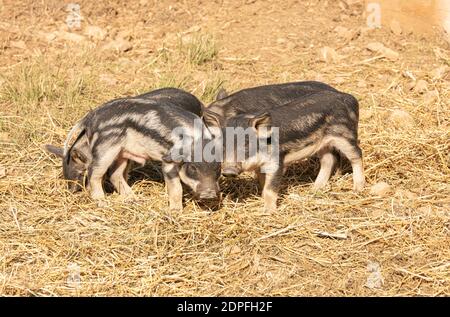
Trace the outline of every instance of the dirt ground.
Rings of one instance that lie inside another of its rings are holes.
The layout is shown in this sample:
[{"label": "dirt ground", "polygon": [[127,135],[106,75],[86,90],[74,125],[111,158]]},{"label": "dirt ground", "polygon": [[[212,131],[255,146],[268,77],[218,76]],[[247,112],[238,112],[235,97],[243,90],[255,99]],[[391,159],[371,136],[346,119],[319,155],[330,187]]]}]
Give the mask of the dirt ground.
[{"label": "dirt ground", "polygon": [[[105,296],[117,295],[150,296],[182,295],[301,296],[450,296],[450,141],[450,49],[449,44],[438,35],[418,36],[387,27],[371,30],[367,28],[363,1],[258,1],[254,0],[204,1],[78,1],[81,17],[80,26],[69,30],[67,23],[69,1],[45,1],[1,0],[0,5],[0,294],[36,296],[72,295]],[[319,193],[311,192],[311,185],[318,170],[318,163],[313,159],[293,165],[284,179],[284,188],[277,213],[264,214],[256,183],[250,174],[233,181],[222,180],[223,206],[215,212],[201,208],[186,193],[184,211],[170,214],[167,207],[167,198],[158,168],[151,164],[133,172],[133,189],[140,199],[133,203],[124,203],[116,193],[108,197],[109,207],[100,208],[83,193],[69,194],[61,177],[61,162],[43,151],[40,146],[47,143],[61,145],[72,125],[90,109],[108,100],[166,86],[183,87],[209,104],[221,86],[231,91],[257,85],[302,80],[321,80],[357,97],[360,103],[360,137],[368,185],[362,194],[353,193],[351,174],[333,176],[327,189]]]}]

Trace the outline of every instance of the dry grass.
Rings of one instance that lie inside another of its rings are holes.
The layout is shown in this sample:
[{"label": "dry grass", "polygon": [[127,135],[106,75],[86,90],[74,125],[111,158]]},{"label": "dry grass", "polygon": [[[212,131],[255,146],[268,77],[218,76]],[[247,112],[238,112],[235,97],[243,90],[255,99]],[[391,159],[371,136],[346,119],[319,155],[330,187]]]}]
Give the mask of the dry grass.
[{"label": "dry grass", "polygon": [[[282,6],[259,2],[240,6],[239,17],[248,22],[243,26],[231,14],[235,2],[220,8],[203,3],[201,14],[167,1],[152,3],[152,28],[134,22],[144,20],[148,11],[115,3],[110,5],[120,12],[122,19],[110,19],[104,5],[81,1],[83,12],[93,23],[105,28],[113,20],[110,33],[127,29],[134,49],[126,53],[102,52],[93,41],[80,45],[57,41],[47,44],[36,33],[55,29],[48,17],[64,22],[64,11],[54,2],[42,7],[6,1],[2,18],[22,9],[33,15],[38,27],[31,36],[27,18],[19,19],[9,26],[7,36],[1,38],[0,113],[0,295],[244,295],[409,296],[413,295],[450,296],[450,153],[449,104],[450,84],[447,78],[432,79],[429,71],[450,62],[450,50],[437,38],[395,37],[382,30],[366,33],[347,43],[341,43],[332,30],[337,24],[355,30],[362,25],[361,17],[349,15],[340,22],[331,22],[333,17],[342,14],[340,6],[319,1],[313,8],[322,12],[321,17],[313,21],[307,16],[308,5],[286,1]],[[272,82],[320,79],[357,96],[361,106],[360,136],[369,186],[383,180],[392,186],[392,193],[384,198],[371,195],[368,189],[360,195],[353,193],[351,175],[334,175],[328,189],[316,195],[309,190],[319,167],[314,160],[299,163],[290,169],[284,180],[285,187],[277,213],[263,215],[255,181],[248,175],[233,181],[223,180],[224,204],[217,212],[202,209],[186,195],[184,211],[176,214],[168,213],[167,199],[158,169],[152,165],[135,171],[133,188],[140,199],[134,204],[123,203],[115,193],[109,197],[110,207],[99,208],[83,194],[70,195],[61,179],[61,163],[44,153],[39,146],[45,143],[61,144],[72,124],[89,109],[107,100],[165,86],[177,86],[191,91],[208,103],[222,85],[231,90]],[[199,23],[202,27],[193,37],[215,39],[214,45],[196,46],[197,53],[189,55],[179,44],[180,33]],[[379,57],[365,49],[368,42],[379,41],[399,52],[401,57],[396,63]],[[410,81],[407,72],[428,82],[428,89],[438,92],[433,101],[406,88]],[[337,63],[324,63],[317,60],[317,49],[325,45],[334,47],[344,58]],[[393,108],[409,111],[415,123],[411,126],[391,123],[389,116]],[[379,263],[383,283],[373,289],[366,284],[371,280],[373,263]],[[28,49],[18,50],[9,46],[10,41],[25,40]],[[105,73],[116,81],[106,82],[99,79]],[[257,13],[271,11],[269,17]],[[255,35],[258,30],[265,33],[263,37]]]},{"label": "dry grass", "polygon": [[185,52],[190,63],[194,65],[201,65],[211,61],[217,56],[218,52],[216,41],[212,35],[206,34],[198,34],[188,40],[187,43],[181,42],[180,46],[181,50]]}]

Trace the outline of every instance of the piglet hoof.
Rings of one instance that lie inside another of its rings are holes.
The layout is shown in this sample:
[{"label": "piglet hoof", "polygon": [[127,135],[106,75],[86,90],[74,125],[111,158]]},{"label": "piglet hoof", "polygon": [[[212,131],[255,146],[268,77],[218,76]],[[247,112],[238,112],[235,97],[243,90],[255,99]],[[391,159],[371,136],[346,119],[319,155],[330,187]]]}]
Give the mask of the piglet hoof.
[{"label": "piglet hoof", "polygon": [[183,210],[183,206],[179,204],[173,204],[169,205],[169,212],[172,213],[172,212],[177,213],[182,211]]},{"label": "piglet hoof", "polygon": [[321,189],[327,186],[328,182],[329,181],[324,179],[321,177],[317,177],[317,178],[313,184],[313,189]]},{"label": "piglet hoof", "polygon": [[264,206],[263,211],[266,214],[271,214],[275,212],[276,212],[276,206]]},{"label": "piglet hoof", "polygon": [[365,182],[359,182],[354,184],[353,189],[354,191],[359,193],[363,191],[365,186]]},{"label": "piglet hoof", "polygon": [[314,193],[319,194],[325,191],[326,189],[326,184],[315,184],[311,187],[311,191]]},{"label": "piglet hoof", "polygon": [[138,202],[138,197],[136,195],[132,194],[128,194],[123,196],[122,195],[122,200],[127,203],[133,203]]},{"label": "piglet hoof", "polygon": [[97,205],[97,207],[102,208],[104,208],[108,206],[108,202],[107,201],[102,199],[103,200],[98,200],[96,201]]},{"label": "piglet hoof", "polygon": [[119,191],[118,191],[120,196],[126,197],[130,196],[134,196],[134,193],[131,187],[127,185],[128,186],[124,186],[120,187]]}]

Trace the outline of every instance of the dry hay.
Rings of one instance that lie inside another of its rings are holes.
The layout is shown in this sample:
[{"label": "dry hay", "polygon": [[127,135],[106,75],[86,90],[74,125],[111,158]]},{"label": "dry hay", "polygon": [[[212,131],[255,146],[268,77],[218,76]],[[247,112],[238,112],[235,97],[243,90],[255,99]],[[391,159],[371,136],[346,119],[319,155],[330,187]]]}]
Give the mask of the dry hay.
[{"label": "dry hay", "polygon": [[[363,8],[354,4],[350,9],[320,1],[314,6],[287,0],[282,6],[256,2],[240,6],[239,17],[250,22],[248,26],[240,24],[229,13],[237,3],[225,4],[221,10],[202,3],[202,15],[211,17],[205,22],[199,13],[190,12],[189,25],[165,22],[187,10],[180,4],[171,4],[176,10],[169,10],[166,2],[155,2],[152,20],[155,29],[152,34],[139,23],[129,30],[130,21],[141,21],[142,9],[115,4],[107,7],[81,1],[81,6],[91,22],[106,28],[111,7],[120,12],[121,19],[115,19],[108,35],[127,28],[133,49],[126,52],[103,52],[96,49],[103,44],[74,45],[63,41],[47,42],[31,33],[27,20],[18,18],[15,27],[2,41],[0,133],[0,295],[237,295],[248,296],[263,295],[390,296],[419,295],[450,296],[449,133],[449,80],[444,76],[434,78],[429,72],[450,62],[450,53],[441,40],[392,36],[385,30],[361,30],[361,17],[348,12],[360,12]],[[165,190],[156,166],[135,170],[133,188],[139,198],[136,203],[125,203],[115,194],[109,196],[109,207],[99,208],[83,194],[70,195],[60,177],[60,162],[44,153],[40,147],[44,143],[61,144],[70,126],[91,107],[112,98],[166,85],[177,85],[189,90],[208,102],[222,84],[228,89],[237,89],[263,83],[319,79],[357,96],[361,104],[360,136],[369,187],[361,194],[352,193],[351,174],[334,175],[327,190],[315,194],[309,190],[319,167],[314,159],[291,167],[284,181],[285,187],[277,213],[264,214],[256,185],[251,176],[222,181],[224,205],[214,212],[200,208],[186,193],[185,208],[181,213],[168,213]],[[176,36],[196,24],[202,25],[187,32],[216,34],[218,54],[204,63],[190,63]],[[44,17],[53,16],[63,22],[64,14],[57,5],[42,8],[36,5],[32,11],[41,30],[50,31],[55,27]],[[375,40],[400,53],[400,59],[392,61],[365,48]],[[333,30],[337,24],[359,32],[350,40],[342,43]],[[338,61],[319,61],[318,47],[333,46]],[[370,186],[383,181],[391,186],[381,197],[370,194]],[[27,4],[15,1],[14,5],[5,3],[4,15],[27,9]],[[414,91],[412,80],[424,79],[431,94]],[[8,43],[23,39],[27,45],[27,50],[12,49]],[[327,13],[312,22],[306,13],[315,9]],[[408,112],[397,118],[390,115],[395,108]],[[255,35],[254,30],[264,31],[264,38]],[[254,12],[270,12],[269,18]],[[279,28],[266,28],[276,22]]]}]

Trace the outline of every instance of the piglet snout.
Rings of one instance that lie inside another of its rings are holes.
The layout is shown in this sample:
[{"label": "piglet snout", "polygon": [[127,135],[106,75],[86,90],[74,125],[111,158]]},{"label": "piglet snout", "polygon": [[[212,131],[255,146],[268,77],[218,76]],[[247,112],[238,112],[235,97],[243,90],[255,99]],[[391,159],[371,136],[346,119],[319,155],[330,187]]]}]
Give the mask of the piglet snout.
[{"label": "piglet snout", "polygon": [[223,169],[222,174],[223,176],[228,177],[235,177],[239,175],[239,170],[237,168],[233,167],[227,167]]},{"label": "piglet snout", "polygon": [[209,189],[210,190],[206,190],[199,193],[198,197],[202,200],[213,200],[218,198],[217,193],[215,190]]}]

